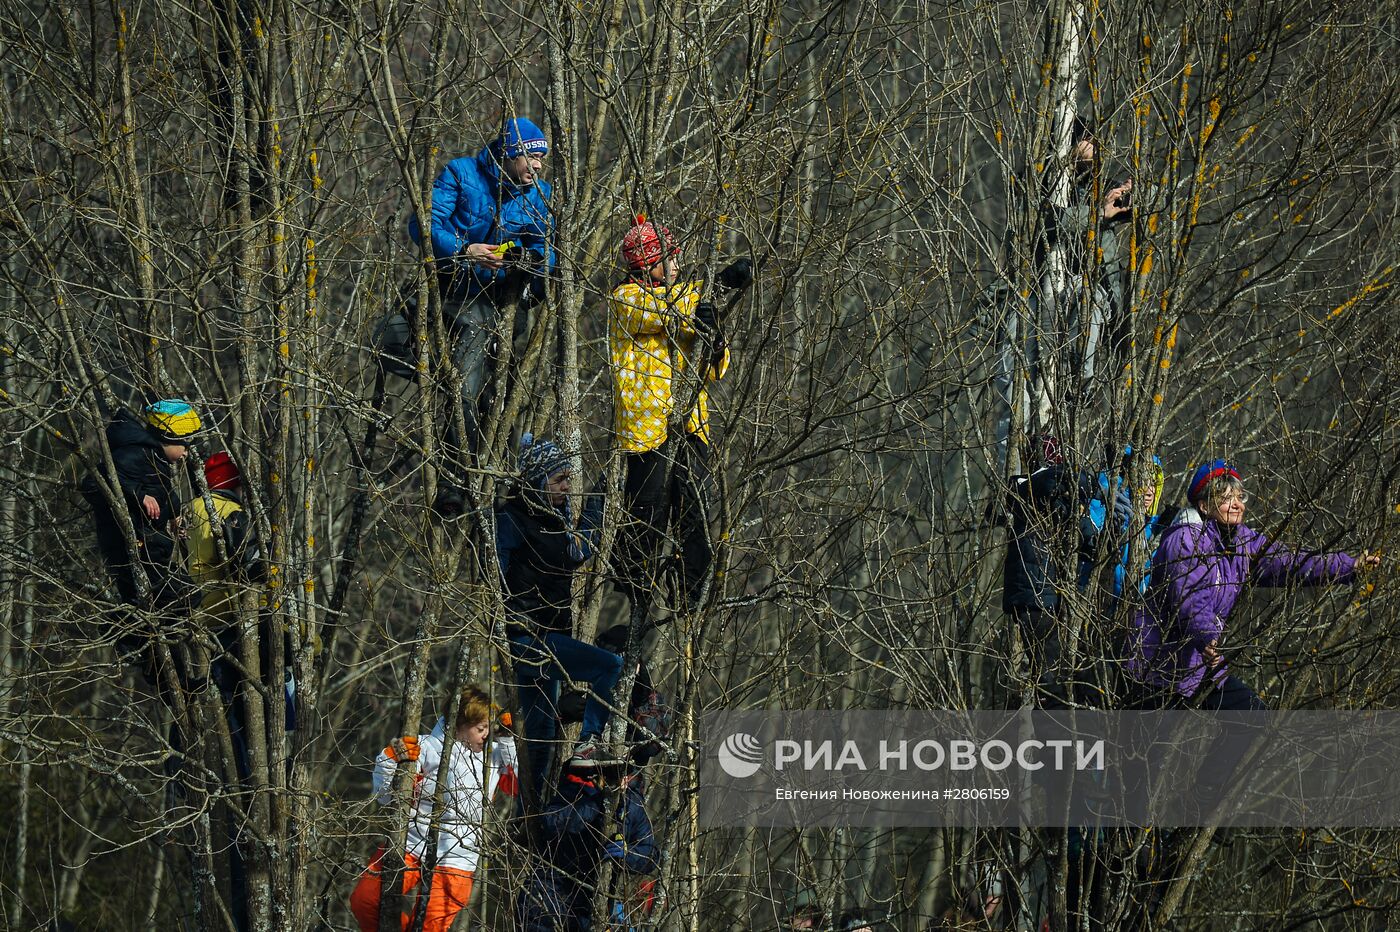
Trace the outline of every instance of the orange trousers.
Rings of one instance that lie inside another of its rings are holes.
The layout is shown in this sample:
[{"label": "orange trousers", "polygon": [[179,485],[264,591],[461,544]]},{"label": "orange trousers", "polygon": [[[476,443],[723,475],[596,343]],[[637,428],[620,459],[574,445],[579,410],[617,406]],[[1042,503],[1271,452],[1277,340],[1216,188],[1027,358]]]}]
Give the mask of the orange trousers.
[{"label": "orange trousers", "polygon": [[[473,882],[472,872],[441,866],[433,870],[431,889],[426,902],[426,914],[423,927],[424,932],[448,932],[454,919],[469,901]],[[351,910],[363,932],[377,932],[380,914],[382,848],[379,848],[361,875],[350,897]],[[417,857],[407,855],[402,888],[407,898],[405,905],[410,911],[400,915],[400,928],[407,931],[423,904],[422,890],[416,890],[420,877]]]}]

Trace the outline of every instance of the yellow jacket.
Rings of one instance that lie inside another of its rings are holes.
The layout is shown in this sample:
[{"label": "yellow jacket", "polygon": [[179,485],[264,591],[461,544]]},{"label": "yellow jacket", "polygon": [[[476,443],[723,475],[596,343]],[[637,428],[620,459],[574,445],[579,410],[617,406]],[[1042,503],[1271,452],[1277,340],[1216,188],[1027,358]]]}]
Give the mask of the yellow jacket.
[{"label": "yellow jacket", "polygon": [[[189,506],[188,537],[189,570],[191,578],[202,594],[200,611],[229,623],[236,620],[238,584],[230,578],[228,567],[220,560],[213,525],[203,496],[195,496]],[[211,497],[221,522],[242,509],[241,501],[218,491],[212,491]]]},{"label": "yellow jacket", "polygon": [[[701,296],[701,282],[677,283],[671,286],[649,286],[629,281],[616,288],[609,300],[609,346],[613,380],[615,431],[623,452],[639,453],[657,449],[666,438],[668,421],[675,405],[672,393],[673,374],[683,373],[696,344],[695,312]],[[708,396],[703,385],[687,421],[686,431],[708,444]],[[730,362],[727,348],[719,364],[710,368],[705,377],[711,381],[722,378]]]}]

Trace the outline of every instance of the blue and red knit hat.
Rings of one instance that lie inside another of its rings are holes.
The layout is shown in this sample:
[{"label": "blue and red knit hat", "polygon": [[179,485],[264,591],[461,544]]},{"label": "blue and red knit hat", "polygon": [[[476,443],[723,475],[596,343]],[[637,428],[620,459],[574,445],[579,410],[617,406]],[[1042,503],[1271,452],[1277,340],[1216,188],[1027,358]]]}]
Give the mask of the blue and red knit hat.
[{"label": "blue and red knit hat", "polygon": [[1215,459],[1199,467],[1194,473],[1188,489],[1188,500],[1192,505],[1197,504],[1201,496],[1211,481],[1222,476],[1227,476],[1237,480],[1241,478],[1240,473],[1230,464],[1222,459]]}]

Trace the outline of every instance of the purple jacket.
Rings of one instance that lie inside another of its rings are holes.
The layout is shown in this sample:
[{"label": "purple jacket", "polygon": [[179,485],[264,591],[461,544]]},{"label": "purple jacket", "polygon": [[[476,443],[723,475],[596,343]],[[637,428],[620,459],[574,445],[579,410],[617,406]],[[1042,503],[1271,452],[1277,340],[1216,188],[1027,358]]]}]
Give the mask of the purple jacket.
[{"label": "purple jacket", "polygon": [[[1219,638],[1246,583],[1266,586],[1303,585],[1348,581],[1353,577],[1355,560],[1345,553],[1292,552],[1271,543],[1264,535],[1241,524],[1235,532],[1233,546],[1227,545],[1221,524],[1203,520],[1196,508],[1187,507],[1167,531],[1153,559],[1152,580],[1146,604],[1135,616],[1135,644],[1129,655],[1128,671],[1136,680],[1158,688],[1170,687],[1188,698],[1198,691],[1208,672],[1203,650]],[[1211,685],[1218,685],[1228,674],[1223,664],[1215,670]]]}]

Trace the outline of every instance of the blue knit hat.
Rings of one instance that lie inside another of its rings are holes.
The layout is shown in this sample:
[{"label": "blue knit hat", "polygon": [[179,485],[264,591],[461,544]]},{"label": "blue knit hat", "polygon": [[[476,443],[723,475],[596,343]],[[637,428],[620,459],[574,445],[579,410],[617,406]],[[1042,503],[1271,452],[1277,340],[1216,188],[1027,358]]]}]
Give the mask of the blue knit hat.
[{"label": "blue knit hat", "polygon": [[516,118],[506,122],[495,144],[503,158],[514,158],[525,154],[542,156],[548,153],[549,145],[542,130],[529,118]]},{"label": "blue knit hat", "polygon": [[550,478],[571,467],[570,458],[552,441],[544,438],[536,440],[532,433],[525,433],[521,438],[518,465],[527,486],[542,491]]}]

